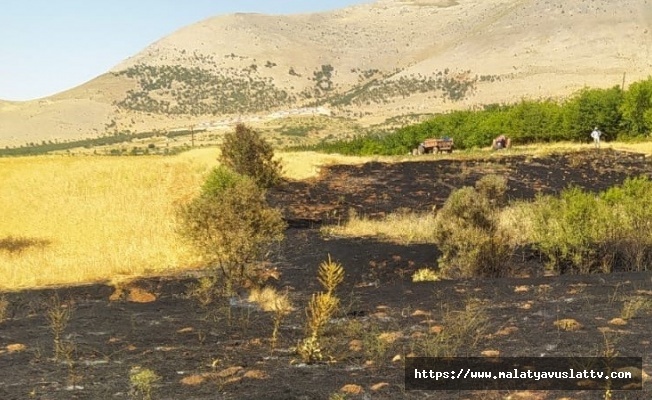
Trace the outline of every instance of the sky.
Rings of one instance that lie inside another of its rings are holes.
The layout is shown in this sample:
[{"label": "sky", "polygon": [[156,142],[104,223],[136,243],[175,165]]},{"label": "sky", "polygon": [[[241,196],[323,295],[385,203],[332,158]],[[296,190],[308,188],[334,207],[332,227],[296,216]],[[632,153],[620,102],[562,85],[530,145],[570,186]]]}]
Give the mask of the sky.
[{"label": "sky", "polygon": [[253,12],[271,14],[291,14],[330,10],[352,5],[371,2],[367,0],[328,0],[323,2],[307,0],[72,0],[2,0],[0,11],[0,100],[29,100],[48,96],[76,86],[104,73],[125,59],[137,53],[153,42],[185,26],[214,16],[239,12]]}]

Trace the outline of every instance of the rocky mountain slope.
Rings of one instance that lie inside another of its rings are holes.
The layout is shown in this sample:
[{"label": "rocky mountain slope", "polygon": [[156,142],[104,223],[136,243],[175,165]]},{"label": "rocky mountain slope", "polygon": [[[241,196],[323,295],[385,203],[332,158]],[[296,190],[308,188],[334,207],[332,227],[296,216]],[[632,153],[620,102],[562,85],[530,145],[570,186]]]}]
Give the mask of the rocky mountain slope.
[{"label": "rocky mountain slope", "polygon": [[608,87],[647,77],[652,66],[652,4],[647,0],[583,0],[571,2],[560,0],[381,0],[330,12],[295,15],[234,14],[210,18],[184,28],[160,40],[86,84],[48,98],[26,102],[0,102],[0,145],[97,136],[123,130],[138,131],[172,128],[198,124],[206,126],[231,119],[311,108],[334,116],[357,118],[363,123],[381,121],[389,117],[414,113],[436,112],[528,98],[563,97],[584,86]]}]

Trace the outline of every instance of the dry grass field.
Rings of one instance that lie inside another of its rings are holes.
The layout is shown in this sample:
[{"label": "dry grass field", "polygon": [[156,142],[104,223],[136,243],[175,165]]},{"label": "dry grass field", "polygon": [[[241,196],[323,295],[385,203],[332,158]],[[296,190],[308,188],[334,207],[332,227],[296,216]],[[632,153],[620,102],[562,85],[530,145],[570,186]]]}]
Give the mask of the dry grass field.
[{"label": "dry grass field", "polygon": [[372,237],[384,241],[406,245],[417,243],[432,243],[434,234],[432,227],[434,223],[435,212],[422,213],[418,212],[412,212],[408,210],[389,214],[385,218],[379,219],[371,219],[367,217],[354,215],[350,216],[346,222],[336,225],[329,225],[322,228],[323,233],[331,236],[352,237]]},{"label": "dry grass field", "polygon": [[[182,269],[196,267],[197,260],[175,232],[175,211],[178,205],[191,198],[200,187],[205,173],[217,163],[218,149],[206,147],[171,157],[149,156],[137,157],[49,156],[0,159],[0,210],[0,274],[3,278],[0,289],[11,289],[118,279],[145,275],[170,273]],[[288,178],[302,179],[317,175],[320,165],[335,163],[359,163],[367,160],[309,153],[287,153],[282,156]]]},{"label": "dry grass field", "polygon": [[[198,261],[187,246],[180,240],[175,230],[175,208],[198,192],[205,173],[217,163],[218,149],[202,148],[171,157],[150,156],[136,157],[50,156],[0,159],[0,210],[0,274],[4,277],[0,289],[8,290],[22,288],[117,279],[146,275],[171,273],[196,266]],[[358,217],[329,229],[331,234],[349,237],[375,237],[398,243],[428,242],[431,215],[407,213],[389,214],[385,219],[374,220]],[[422,160],[426,157],[349,157],[308,152],[279,153],[287,178],[300,180],[318,177],[321,166],[337,164],[360,164],[371,161],[389,162],[393,161]],[[581,149],[580,145],[559,144],[546,147],[516,148],[510,151],[518,154]],[[634,150],[648,154],[652,153],[652,143],[622,144],[609,144],[611,148]],[[449,157],[466,158],[488,153],[477,151],[473,154],[459,153]]]},{"label": "dry grass field", "polygon": [[0,208],[3,214],[0,225],[0,273],[4,277],[1,288],[9,289],[91,281],[124,275],[137,275],[162,272],[190,265],[194,261],[186,247],[176,237],[174,221],[175,205],[193,195],[201,181],[204,165],[183,160],[159,158],[36,157],[0,160]]}]

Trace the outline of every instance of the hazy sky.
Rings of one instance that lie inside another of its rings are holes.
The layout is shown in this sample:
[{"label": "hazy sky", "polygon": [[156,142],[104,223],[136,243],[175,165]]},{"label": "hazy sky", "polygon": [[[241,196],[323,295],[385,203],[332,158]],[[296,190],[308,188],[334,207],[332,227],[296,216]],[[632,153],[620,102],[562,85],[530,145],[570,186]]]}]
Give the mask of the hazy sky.
[{"label": "hazy sky", "polygon": [[358,3],[368,3],[370,0],[327,0],[322,2],[306,0],[70,0],[1,0],[0,13],[0,100],[26,100],[47,96],[83,83],[105,72],[126,58],[135,54],[156,40],[186,25],[217,15],[238,12],[255,12],[273,14],[301,13],[334,9]]}]

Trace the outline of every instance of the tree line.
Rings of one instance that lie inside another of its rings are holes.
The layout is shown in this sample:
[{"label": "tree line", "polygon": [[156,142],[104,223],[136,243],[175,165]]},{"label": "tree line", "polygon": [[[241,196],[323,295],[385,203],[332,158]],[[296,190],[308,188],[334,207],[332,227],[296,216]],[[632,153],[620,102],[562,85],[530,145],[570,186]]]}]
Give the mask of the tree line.
[{"label": "tree line", "polygon": [[515,144],[562,141],[580,142],[589,140],[589,134],[597,125],[607,140],[633,140],[647,137],[652,131],[652,76],[644,80],[633,83],[625,90],[618,86],[606,89],[584,88],[565,100],[557,101],[551,99],[539,100],[523,100],[514,104],[496,104],[486,105],[480,110],[454,111],[436,116],[421,123],[404,127],[392,132],[367,134],[347,140],[320,144],[312,148],[319,151],[355,155],[393,155],[406,154],[425,138],[447,136],[455,140],[456,148],[465,149],[488,146],[494,138],[502,134],[510,137]]}]

